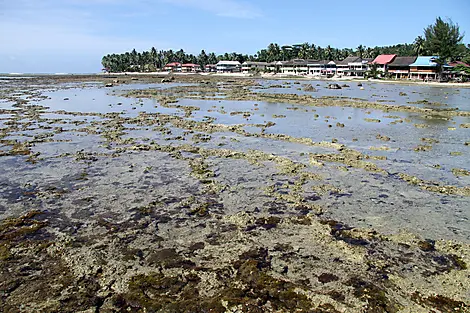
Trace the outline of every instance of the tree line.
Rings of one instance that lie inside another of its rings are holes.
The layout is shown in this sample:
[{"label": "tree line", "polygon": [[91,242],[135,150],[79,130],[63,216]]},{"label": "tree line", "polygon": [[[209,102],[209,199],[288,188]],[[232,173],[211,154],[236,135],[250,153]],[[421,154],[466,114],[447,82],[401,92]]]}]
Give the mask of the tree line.
[{"label": "tree line", "polygon": [[133,71],[140,72],[157,70],[172,62],[199,64],[203,67],[209,64],[215,64],[221,60],[239,61],[241,63],[248,61],[270,62],[277,61],[284,61],[294,59],[337,60],[342,60],[349,56],[357,56],[363,58],[374,58],[381,54],[395,54],[399,56],[438,55],[442,63],[451,60],[462,60],[470,63],[470,46],[462,43],[463,38],[458,25],[449,20],[445,21],[438,17],[433,24],[424,29],[423,36],[418,36],[413,43],[379,47],[368,47],[361,45],[354,49],[350,48],[339,49],[329,46],[323,47],[308,43],[281,46],[276,43],[269,44],[267,48],[262,49],[253,55],[242,54],[234,52],[217,55],[212,52],[207,54],[204,49],[197,55],[187,53],[182,49],[177,51],[169,50],[157,50],[154,46],[148,51],[138,52],[134,49],[130,52],[119,54],[109,54],[102,57],[102,64],[105,69],[111,72],[118,72]]}]

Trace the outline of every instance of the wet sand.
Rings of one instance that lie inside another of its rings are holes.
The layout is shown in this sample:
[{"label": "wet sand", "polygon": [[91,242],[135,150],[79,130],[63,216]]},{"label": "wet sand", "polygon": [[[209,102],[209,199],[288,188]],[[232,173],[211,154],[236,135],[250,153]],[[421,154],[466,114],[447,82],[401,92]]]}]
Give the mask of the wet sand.
[{"label": "wet sand", "polygon": [[262,312],[468,312],[470,308],[470,231],[469,90],[367,83],[361,89],[353,82],[344,82],[341,90],[328,90],[326,81],[278,81],[194,76],[176,77],[175,82],[162,84],[158,78],[124,77],[62,77],[0,80],[0,225],[0,312]]}]

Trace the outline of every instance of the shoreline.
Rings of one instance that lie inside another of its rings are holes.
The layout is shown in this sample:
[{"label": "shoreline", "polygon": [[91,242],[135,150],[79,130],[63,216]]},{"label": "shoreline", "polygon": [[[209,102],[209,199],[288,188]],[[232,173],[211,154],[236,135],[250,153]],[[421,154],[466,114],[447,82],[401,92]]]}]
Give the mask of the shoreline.
[{"label": "shoreline", "polygon": [[34,78],[49,77],[53,78],[58,77],[65,78],[69,77],[78,78],[94,77],[109,78],[115,78],[125,76],[149,77],[150,78],[163,78],[169,75],[173,75],[177,77],[200,77],[223,78],[252,79],[281,80],[323,81],[338,82],[348,81],[363,82],[369,82],[389,84],[416,85],[438,87],[465,88],[470,88],[470,82],[463,83],[451,82],[442,83],[438,82],[427,82],[408,80],[395,80],[367,79],[355,77],[337,77],[329,78],[313,76],[305,76],[285,74],[264,74],[258,75],[239,73],[180,73],[158,72],[149,72],[145,73],[137,72],[124,72],[122,73],[80,73],[76,74],[72,73],[58,73],[44,74],[46,73],[34,74],[12,73],[0,74],[0,77],[7,77],[13,79]]}]

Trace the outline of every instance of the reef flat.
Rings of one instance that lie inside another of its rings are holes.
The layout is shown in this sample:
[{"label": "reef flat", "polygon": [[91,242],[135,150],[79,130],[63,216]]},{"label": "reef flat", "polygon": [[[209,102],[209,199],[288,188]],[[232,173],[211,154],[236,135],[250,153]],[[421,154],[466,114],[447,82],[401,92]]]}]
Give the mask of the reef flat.
[{"label": "reef flat", "polygon": [[194,75],[178,77],[165,83],[155,77],[38,77],[0,80],[0,312],[438,312],[468,312],[470,308],[470,187],[469,160],[470,89],[445,89],[423,86],[363,83],[360,89],[351,82],[340,90],[328,89],[328,82],[283,80],[237,79]]}]

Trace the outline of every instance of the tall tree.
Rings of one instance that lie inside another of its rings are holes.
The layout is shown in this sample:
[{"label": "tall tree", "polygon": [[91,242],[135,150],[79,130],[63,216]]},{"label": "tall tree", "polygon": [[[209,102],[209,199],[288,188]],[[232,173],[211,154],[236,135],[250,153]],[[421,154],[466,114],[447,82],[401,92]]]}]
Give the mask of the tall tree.
[{"label": "tall tree", "polygon": [[301,45],[299,50],[298,57],[301,59],[308,59],[309,57],[309,53],[310,47],[309,43],[306,42]]},{"label": "tall tree", "polygon": [[361,58],[363,57],[364,51],[364,47],[363,45],[359,45],[357,48],[357,56]]},{"label": "tall tree", "polygon": [[414,47],[414,53],[418,56],[424,52],[425,46],[425,40],[422,36],[418,36],[414,41],[413,45]]},{"label": "tall tree", "polygon": [[157,51],[155,47],[152,47],[150,51],[150,54],[151,62],[153,66],[153,70],[156,70],[158,67],[158,55]]},{"label": "tall tree", "polygon": [[209,54],[208,59],[208,64],[216,64],[218,62],[217,57],[215,54],[215,52],[214,54],[213,52]]},{"label": "tall tree", "polygon": [[175,53],[176,60],[181,63],[186,63],[187,60],[186,55],[183,49],[181,49]]},{"label": "tall tree", "polygon": [[280,56],[280,48],[278,44],[276,43],[271,43],[268,45],[267,54],[267,62],[271,62],[279,60]]},{"label": "tall tree", "polygon": [[137,65],[139,61],[138,58],[138,54],[135,48],[134,48],[131,53],[131,65],[133,66]]},{"label": "tall tree", "polygon": [[198,59],[198,63],[201,67],[205,67],[208,63],[209,62],[209,58],[206,53],[205,50],[201,50],[201,52],[197,58]]},{"label": "tall tree", "polygon": [[452,20],[444,21],[439,16],[433,24],[424,29],[425,40],[425,49],[429,52],[438,56],[439,57],[435,60],[439,67],[439,77],[441,80],[443,66],[447,60],[455,60],[459,55],[460,48],[459,47],[463,39],[463,34],[460,34],[460,30],[458,25],[453,23]]},{"label": "tall tree", "polygon": [[326,59],[330,61],[333,60],[333,51],[330,45],[328,45],[325,50],[325,53]]},{"label": "tall tree", "polygon": [[454,60],[458,55],[460,50],[459,46],[462,42],[464,35],[460,33],[460,29],[458,24],[455,24],[449,19],[445,21],[438,17],[434,24],[430,25],[424,29],[425,43],[425,48],[429,53],[438,55],[441,62],[445,62],[447,60]]}]

